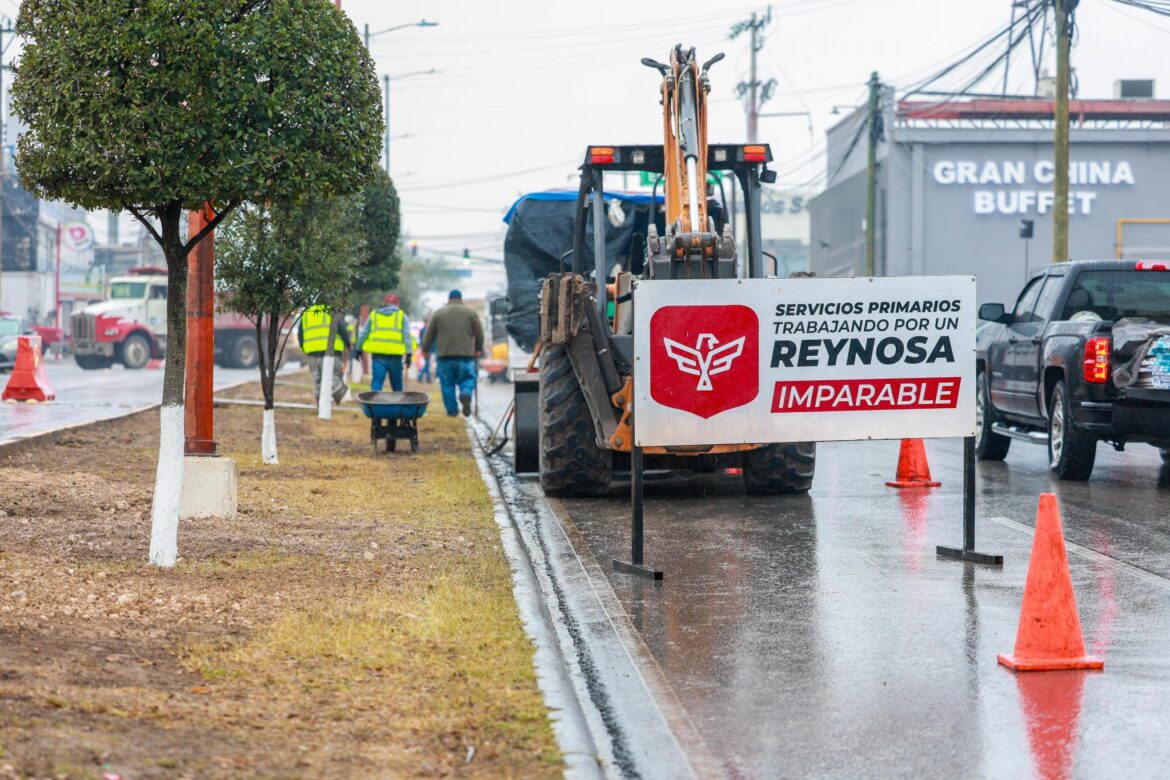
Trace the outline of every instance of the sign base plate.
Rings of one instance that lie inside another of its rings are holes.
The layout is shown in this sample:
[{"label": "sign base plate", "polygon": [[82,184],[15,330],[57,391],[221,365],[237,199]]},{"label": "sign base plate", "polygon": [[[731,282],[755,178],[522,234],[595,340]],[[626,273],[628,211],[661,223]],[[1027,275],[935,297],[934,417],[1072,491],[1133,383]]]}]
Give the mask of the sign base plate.
[{"label": "sign base plate", "polygon": [[659,570],[655,570],[641,565],[625,561],[614,559],[613,566],[616,571],[640,577],[654,581],[661,581],[663,578],[663,572]]},{"label": "sign base plate", "polygon": [[996,566],[1003,566],[1003,556],[989,554],[949,547],[941,546],[936,546],[936,553],[939,557],[943,557],[952,559],[981,564]]}]

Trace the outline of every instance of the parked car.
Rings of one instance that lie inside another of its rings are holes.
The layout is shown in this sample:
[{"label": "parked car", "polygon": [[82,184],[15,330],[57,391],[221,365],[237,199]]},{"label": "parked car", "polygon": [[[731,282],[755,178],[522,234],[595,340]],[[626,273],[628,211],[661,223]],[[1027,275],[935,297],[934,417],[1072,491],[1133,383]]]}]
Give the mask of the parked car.
[{"label": "parked car", "polygon": [[18,337],[26,332],[21,318],[7,313],[0,312],[0,372],[11,371],[14,366],[18,345]]},{"label": "parked car", "polygon": [[1145,442],[1162,449],[1164,460],[1170,447],[1170,261],[1106,261],[1057,263],[1031,277],[1010,312],[1001,304],[983,304],[978,316],[994,324],[977,333],[977,456],[983,460],[1004,460],[1013,439],[1047,445],[1051,470],[1061,479],[1084,481],[1091,476],[1098,442],[1105,441],[1120,451],[1130,442]]}]

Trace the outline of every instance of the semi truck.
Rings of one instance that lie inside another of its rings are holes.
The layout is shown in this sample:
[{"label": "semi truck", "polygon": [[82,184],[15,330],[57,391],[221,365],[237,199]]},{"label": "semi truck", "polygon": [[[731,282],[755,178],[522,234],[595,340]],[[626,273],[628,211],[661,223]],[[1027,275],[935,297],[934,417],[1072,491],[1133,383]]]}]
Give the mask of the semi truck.
[{"label": "semi truck", "polygon": [[[128,369],[142,369],[151,359],[165,359],[167,342],[167,269],[158,267],[131,268],[125,275],[110,278],[106,300],[88,306],[71,316],[72,349],[77,364],[84,369],[102,369],[120,363]],[[215,352],[217,364],[224,367],[253,368],[258,364],[258,348],[254,325],[240,314],[218,312],[215,317]]]}]

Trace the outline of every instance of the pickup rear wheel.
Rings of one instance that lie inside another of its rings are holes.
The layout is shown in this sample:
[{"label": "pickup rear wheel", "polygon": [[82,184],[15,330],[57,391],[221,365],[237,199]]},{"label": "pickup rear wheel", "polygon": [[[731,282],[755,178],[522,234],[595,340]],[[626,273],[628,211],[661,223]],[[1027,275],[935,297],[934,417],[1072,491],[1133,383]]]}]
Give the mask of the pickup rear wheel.
[{"label": "pickup rear wheel", "polygon": [[991,404],[986,374],[984,371],[978,371],[976,379],[976,455],[979,460],[988,461],[1002,461],[1008,453],[1011,442],[1010,438],[994,432],[992,426],[995,420],[994,409]]},{"label": "pickup rear wheel", "polygon": [[1057,383],[1053,390],[1049,407],[1049,442],[1048,446],[1050,470],[1062,481],[1085,481],[1089,479],[1094,466],[1097,441],[1092,435],[1078,427],[1072,417],[1066,384],[1062,381]]}]

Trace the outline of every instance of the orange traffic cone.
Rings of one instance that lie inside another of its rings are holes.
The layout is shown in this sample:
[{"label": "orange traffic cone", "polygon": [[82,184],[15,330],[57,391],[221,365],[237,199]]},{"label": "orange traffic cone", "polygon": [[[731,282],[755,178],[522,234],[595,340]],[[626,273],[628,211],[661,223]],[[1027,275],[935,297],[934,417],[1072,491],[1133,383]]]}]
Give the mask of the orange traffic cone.
[{"label": "orange traffic cone", "polygon": [[1076,605],[1056,497],[1050,493],[1042,493],[1040,499],[1035,531],[1014,652],[997,656],[1000,663],[1015,671],[1079,669],[1103,669],[1103,660],[1087,655]]},{"label": "orange traffic cone", "polygon": [[903,439],[901,442],[896,480],[885,482],[889,486],[899,488],[932,487],[940,486],[940,482],[932,481],[929,466],[922,439]]},{"label": "orange traffic cone", "polygon": [[48,382],[41,357],[41,336],[19,336],[17,354],[12,373],[0,399],[7,402],[15,402],[19,401],[36,403],[55,400],[55,394]]}]

